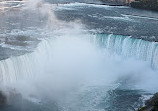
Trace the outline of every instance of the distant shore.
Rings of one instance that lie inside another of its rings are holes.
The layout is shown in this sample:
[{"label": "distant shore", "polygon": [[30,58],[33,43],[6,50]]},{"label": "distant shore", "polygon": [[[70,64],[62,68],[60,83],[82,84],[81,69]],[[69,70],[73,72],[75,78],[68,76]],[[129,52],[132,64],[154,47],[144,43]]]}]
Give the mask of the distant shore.
[{"label": "distant shore", "polygon": [[158,1],[154,0],[150,0],[149,2],[149,0],[145,1],[141,0],[142,1],[136,1],[131,3],[130,6],[134,8],[136,8],[148,10],[158,11]]},{"label": "distant shore", "polygon": [[122,2],[118,0],[99,0],[105,4],[109,5],[122,6],[126,6],[130,4],[128,3]]},{"label": "distant shore", "polygon": [[104,3],[100,4],[100,5],[104,5],[117,6],[129,6],[135,8],[147,10],[158,11],[158,1],[156,0],[138,0],[130,3],[120,2],[117,0],[118,1],[112,0],[114,1],[104,0],[99,0]]},{"label": "distant shore", "polygon": [[115,3],[107,2],[105,3],[87,3],[85,4],[89,4],[102,5],[115,6],[123,6],[125,5]]}]

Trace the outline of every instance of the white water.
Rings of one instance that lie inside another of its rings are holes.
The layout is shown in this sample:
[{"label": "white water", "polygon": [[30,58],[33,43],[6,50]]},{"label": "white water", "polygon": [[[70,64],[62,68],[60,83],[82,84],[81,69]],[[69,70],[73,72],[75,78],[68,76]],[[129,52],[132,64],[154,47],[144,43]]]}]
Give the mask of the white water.
[{"label": "white water", "polygon": [[[55,36],[52,36],[52,38],[46,39],[41,42],[38,47],[33,53],[29,53],[21,56],[8,58],[10,59],[0,61],[1,75],[1,81],[4,86],[11,86],[20,88],[21,93],[31,91],[37,90],[38,85],[42,88],[46,89],[46,86],[52,87],[52,89],[66,89],[73,86],[82,84],[86,84],[92,86],[97,84],[102,85],[110,85],[120,78],[124,78],[128,80],[129,84],[133,84],[145,90],[157,90],[156,81],[157,75],[150,67],[150,65],[156,67],[157,63],[155,59],[156,53],[156,43],[148,42],[141,40],[116,36],[110,35],[101,35],[97,36],[84,33],[81,29],[75,28],[70,31],[66,29],[62,31],[62,35],[58,31]],[[149,48],[154,47],[148,51],[146,51],[145,47]],[[103,48],[96,47],[99,45],[105,47]],[[25,84],[25,88],[23,90],[23,84]]]},{"label": "white water", "polygon": [[158,43],[156,42],[152,42],[146,41],[139,39],[135,39],[128,36],[114,35],[98,34],[96,38],[97,39],[98,37],[98,42],[106,48],[111,50],[113,52],[123,56],[127,58],[134,58],[138,60],[142,60],[148,62],[150,66],[156,69],[158,68],[158,57],[157,59],[158,51]]},{"label": "white water", "polygon": [[[100,102],[106,95],[107,91],[112,90],[118,87],[123,86],[124,88],[137,89],[142,89],[147,91],[154,92],[158,90],[157,84],[157,72],[152,70],[147,62],[143,58],[131,55],[127,55],[128,51],[131,46],[128,43],[128,48],[123,46],[127,46],[124,42],[124,39],[131,40],[131,38],[117,39],[111,35],[93,35],[86,33],[82,28],[75,26],[71,30],[67,29],[57,30],[51,38],[43,39],[34,52],[0,61],[0,67],[1,85],[3,84],[2,90],[7,93],[9,88],[23,95],[23,97],[33,102],[41,99],[46,97],[53,100],[57,101],[61,108],[65,111],[69,111],[78,108],[83,111],[92,110],[103,110],[101,109],[95,109]],[[84,108],[82,105],[84,100]]]}]

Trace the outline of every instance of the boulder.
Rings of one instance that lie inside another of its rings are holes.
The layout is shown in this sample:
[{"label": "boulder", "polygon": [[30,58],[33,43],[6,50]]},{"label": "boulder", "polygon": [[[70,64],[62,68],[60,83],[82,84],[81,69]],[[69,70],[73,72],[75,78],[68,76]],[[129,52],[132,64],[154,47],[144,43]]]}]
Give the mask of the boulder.
[{"label": "boulder", "polygon": [[157,93],[155,94],[154,95],[154,96],[150,98],[150,99],[145,102],[145,106],[139,109],[138,111],[158,111],[158,93]]},{"label": "boulder", "polygon": [[6,104],[7,100],[3,93],[0,91],[0,107],[4,106]]}]

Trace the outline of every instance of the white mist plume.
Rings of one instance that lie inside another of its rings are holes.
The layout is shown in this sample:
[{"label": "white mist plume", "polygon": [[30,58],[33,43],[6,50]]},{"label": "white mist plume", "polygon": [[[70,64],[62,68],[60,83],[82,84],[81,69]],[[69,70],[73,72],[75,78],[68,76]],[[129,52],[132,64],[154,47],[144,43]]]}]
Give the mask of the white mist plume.
[{"label": "white mist plume", "polygon": [[[131,59],[127,59],[123,60],[123,58],[112,54],[107,50],[100,50],[93,44],[89,42],[89,38],[92,38],[93,36],[86,33],[79,27],[75,26],[75,27],[61,29],[60,31],[54,32],[55,36],[51,38],[40,43],[38,47],[35,52],[18,57],[11,58],[2,62],[1,63],[1,68],[4,67],[4,69],[2,69],[2,73],[4,85],[15,88],[15,89],[26,97],[33,95],[41,97],[46,95],[49,96],[53,96],[57,94],[68,92],[79,88],[82,86],[97,86],[103,85],[107,86],[113,84],[119,80],[126,82],[127,85],[133,85],[133,88],[141,88],[145,90],[149,90],[154,87],[154,91],[158,87],[152,83],[155,82],[157,81],[152,78],[156,78],[156,72],[152,71],[145,63],[137,60]],[[6,66],[10,69],[5,69]],[[146,80],[147,78],[151,78],[147,81]],[[151,82],[150,80],[155,80]],[[152,84],[152,87],[150,85]]]},{"label": "white mist plume", "polygon": [[24,10],[29,11],[32,13],[34,13],[37,15],[31,15],[34,16],[38,16],[38,18],[36,18],[40,20],[36,20],[37,21],[42,21],[39,19],[43,18],[42,19],[43,22],[45,22],[45,27],[43,25],[43,28],[48,28],[46,29],[53,30],[54,30],[58,28],[63,25],[64,25],[64,22],[61,21],[57,19],[54,13],[54,10],[57,6],[55,4],[51,4],[47,3],[42,0],[29,0],[25,3],[25,7],[23,7]]}]

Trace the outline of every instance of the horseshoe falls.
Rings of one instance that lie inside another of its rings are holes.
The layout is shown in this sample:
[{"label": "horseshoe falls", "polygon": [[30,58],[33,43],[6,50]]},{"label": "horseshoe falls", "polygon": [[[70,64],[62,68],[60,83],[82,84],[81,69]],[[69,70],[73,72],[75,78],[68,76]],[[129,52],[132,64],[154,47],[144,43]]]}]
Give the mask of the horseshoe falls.
[{"label": "horseshoe falls", "polygon": [[145,101],[158,91],[157,81],[158,77],[158,46],[157,39],[158,35],[157,31],[158,25],[157,16],[158,16],[157,12],[139,10],[124,6],[118,6],[100,5],[102,2],[95,0],[86,1],[77,0],[73,1],[73,0],[66,1],[62,0],[58,1],[54,0],[33,0],[27,1],[0,1],[0,111],[137,111],[137,109],[143,106]]},{"label": "horseshoe falls", "polygon": [[[10,98],[17,100],[19,105],[22,100],[24,103],[23,108],[30,106],[31,103],[35,104],[29,110],[36,110],[42,110],[46,109],[40,105],[48,105],[49,108],[56,110],[74,110],[78,111],[83,110],[98,110],[107,109],[111,108],[116,107],[116,110],[122,110],[122,107],[115,106],[109,103],[108,103],[108,99],[113,97],[112,94],[114,93],[118,93],[125,90],[127,92],[122,92],[138,100],[133,100],[129,98],[130,103],[124,104],[123,108],[128,107],[125,105],[132,105],[128,108],[136,108],[143,103],[142,102],[143,95],[147,94],[143,91],[151,91],[150,86],[153,83],[157,81],[157,75],[155,71],[153,71],[152,67],[156,68],[156,63],[151,61],[154,61],[155,53],[153,53],[156,49],[157,44],[153,42],[148,42],[143,40],[130,38],[128,37],[118,35],[96,34],[98,35],[85,34],[85,38],[82,38],[82,34],[72,38],[64,35],[60,38],[53,38],[42,40],[34,51],[30,53],[15,57],[11,57],[7,59],[0,62],[1,74],[1,84],[3,85],[2,89],[5,92],[19,93],[24,96],[19,100],[15,98]],[[151,47],[150,53],[146,53],[144,47]],[[144,81],[148,78],[152,78],[152,81],[147,81],[144,85]],[[17,110],[18,105],[13,105],[12,109]],[[158,85],[153,85],[154,91],[155,91]],[[131,102],[138,102],[136,106]],[[84,108],[83,106],[81,100],[85,103]],[[153,77],[148,77],[150,73]],[[46,100],[49,100],[48,103],[45,103]],[[50,101],[54,101],[50,105]],[[10,110],[10,107],[5,108]],[[124,83],[128,81],[125,86]],[[11,95],[7,93],[8,97]],[[101,107],[97,106],[103,104]],[[126,44],[128,40],[128,46]],[[138,47],[139,44],[142,47]],[[133,91],[135,95],[132,95]],[[107,107],[106,104],[109,104]],[[80,99],[81,101],[77,101]],[[29,100],[29,104],[27,103]],[[104,104],[102,103],[104,100]]]},{"label": "horseshoe falls", "polygon": [[157,69],[158,64],[157,59],[158,52],[157,51],[157,46],[158,44],[155,42],[151,42],[140,39],[131,38],[130,36],[113,35],[101,34],[97,34],[96,37],[96,43],[101,43],[99,44],[107,49],[108,49],[114,53],[121,55],[127,58],[130,57],[132,57],[139,60],[147,61],[150,65],[153,68]]},{"label": "horseshoe falls", "polygon": [[[151,42],[140,39],[135,39],[128,36],[115,35],[109,34],[111,35],[103,34],[91,34],[85,39],[87,42],[87,44],[91,44],[90,43],[94,44],[100,48],[100,49],[105,50],[112,54],[113,56],[117,55],[119,56],[127,59],[130,58],[140,61],[144,61],[150,67],[155,69],[156,70],[158,66],[157,59],[158,48],[157,47],[158,43],[154,42]],[[54,47],[53,44],[55,41],[55,39],[45,39],[47,40],[42,40],[42,41],[35,50],[35,51],[24,55],[15,57],[11,57],[5,60],[1,60],[0,63],[1,67],[1,81],[5,83],[5,82],[10,81],[8,82],[16,81],[21,77],[31,78],[37,75],[34,75],[36,69],[32,68],[38,64],[39,65],[43,62],[44,63],[49,60],[53,55],[51,51],[53,48],[51,47]],[[42,66],[39,66],[40,69],[44,64]],[[44,57],[44,61],[43,59]]]}]

